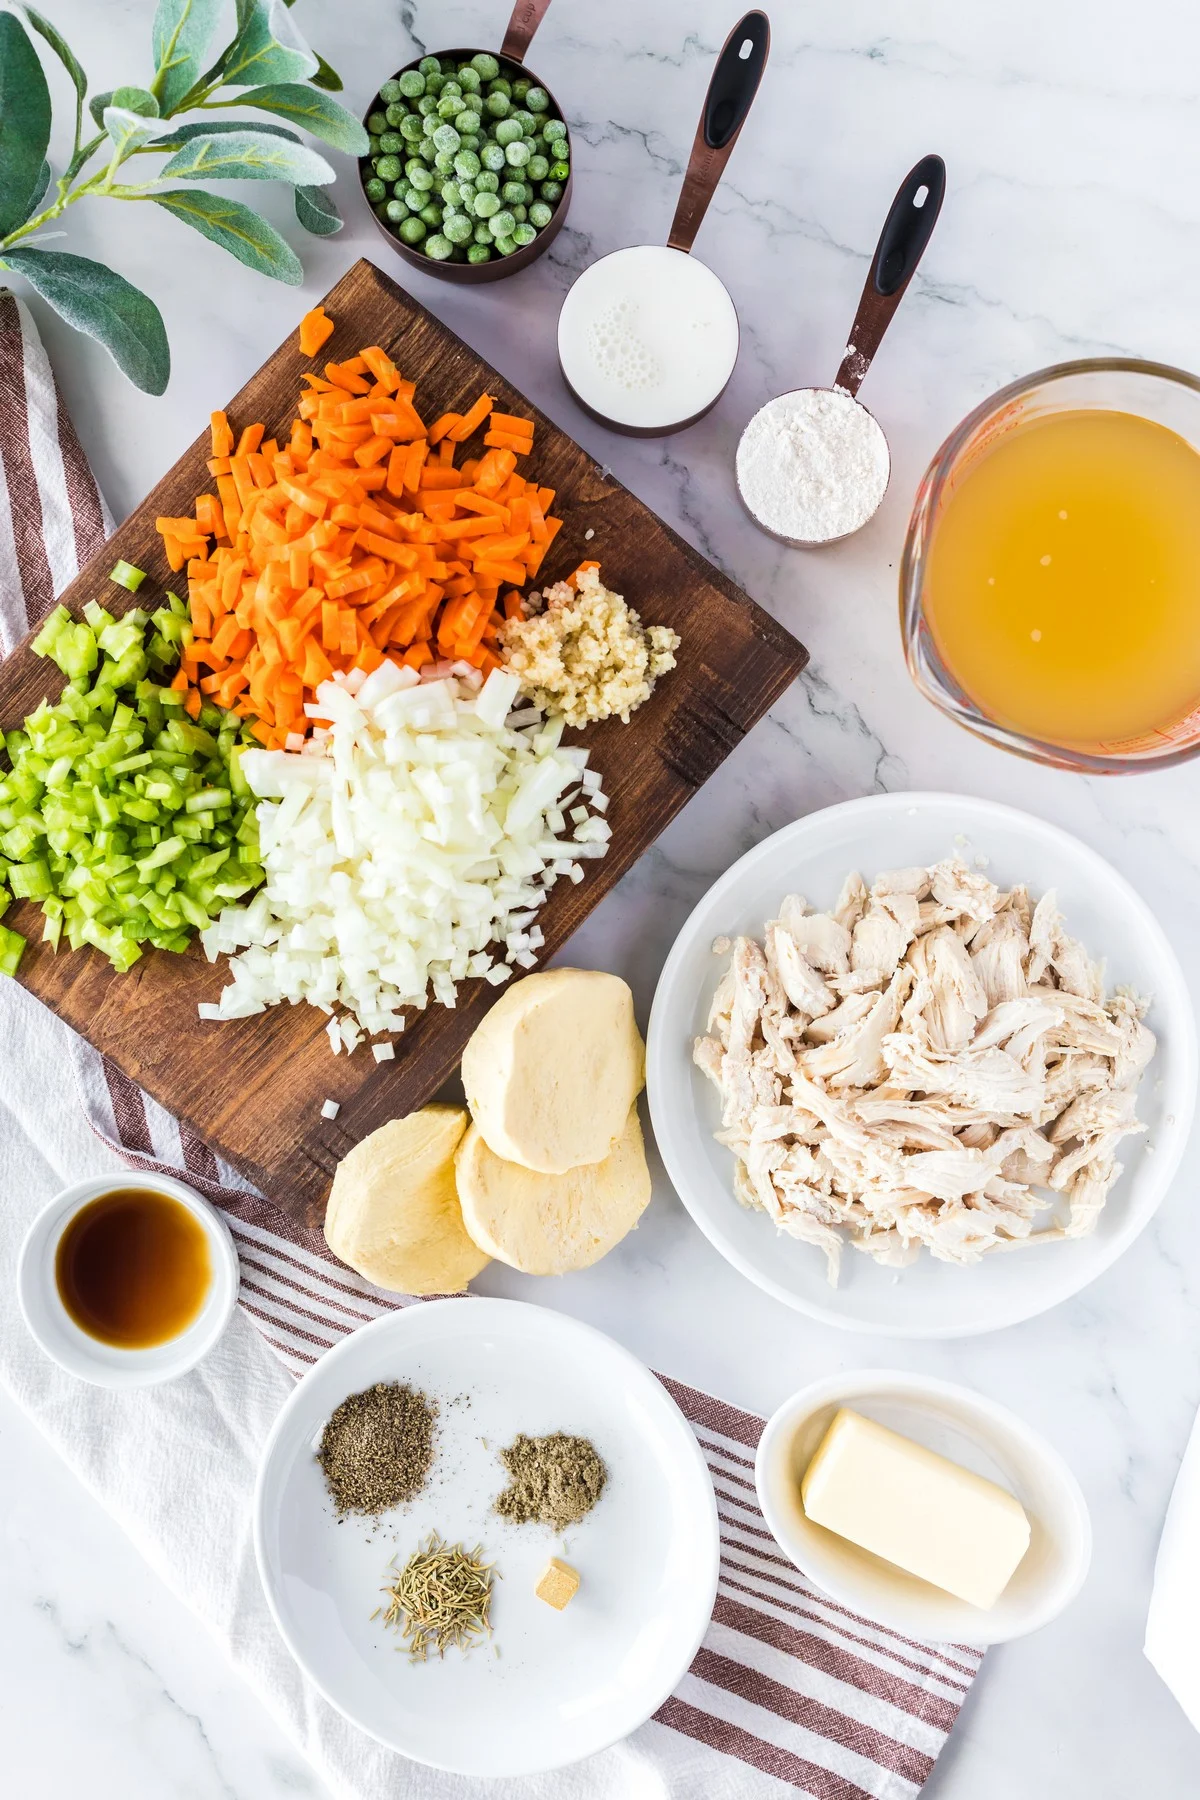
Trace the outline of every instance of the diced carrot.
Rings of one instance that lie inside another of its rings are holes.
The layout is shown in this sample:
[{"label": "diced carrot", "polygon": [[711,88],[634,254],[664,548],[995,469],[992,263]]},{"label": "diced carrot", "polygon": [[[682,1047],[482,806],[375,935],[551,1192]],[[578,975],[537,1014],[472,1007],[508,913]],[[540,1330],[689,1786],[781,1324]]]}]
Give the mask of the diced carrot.
[{"label": "diced carrot", "polygon": [[235,439],[224,411],[214,411],[210,418],[212,453],[214,458],[226,457],[233,452]]},{"label": "diced carrot", "polygon": [[495,402],[490,395],[482,394],[468,411],[451,428],[449,434],[454,441],[462,442],[471,436],[492,411]]},{"label": "diced carrot", "polygon": [[427,463],[421,472],[419,485],[421,489],[429,489],[446,490],[463,486],[463,477],[460,471],[435,465],[430,467]]},{"label": "diced carrot", "polygon": [[313,358],[318,353],[335,329],[334,321],[327,316],[321,304],[306,313],[302,319],[299,328],[299,348],[302,355]]},{"label": "diced carrot", "polygon": [[237,445],[237,455],[245,456],[258,451],[263,437],[265,428],[261,422],[246,427],[242,432]]},{"label": "diced carrot", "polygon": [[532,436],[526,437],[493,429],[488,431],[483,440],[486,446],[508,449],[519,455],[527,455],[532,446]]},{"label": "diced carrot", "polygon": [[436,445],[457,425],[461,423],[462,415],[455,412],[446,412],[438,417],[429,428],[427,435],[430,445]]}]

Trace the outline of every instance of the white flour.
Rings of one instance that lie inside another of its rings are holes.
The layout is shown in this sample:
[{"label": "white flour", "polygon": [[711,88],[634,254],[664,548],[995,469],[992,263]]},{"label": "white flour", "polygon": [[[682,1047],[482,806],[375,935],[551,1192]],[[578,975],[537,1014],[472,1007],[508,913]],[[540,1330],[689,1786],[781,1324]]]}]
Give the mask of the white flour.
[{"label": "white flour", "polygon": [[754,415],[740,439],[736,462],[737,481],[745,504],[760,523],[778,535],[807,542],[824,542],[855,530],[870,518],[881,502],[889,478],[890,458],[884,433],[871,414],[845,391],[833,389],[800,389],[772,399]]}]

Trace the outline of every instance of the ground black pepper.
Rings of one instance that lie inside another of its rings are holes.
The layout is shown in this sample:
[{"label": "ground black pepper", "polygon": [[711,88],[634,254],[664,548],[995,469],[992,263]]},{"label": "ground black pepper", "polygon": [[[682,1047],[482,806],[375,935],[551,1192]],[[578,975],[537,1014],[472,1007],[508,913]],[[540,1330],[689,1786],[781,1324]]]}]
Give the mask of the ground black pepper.
[{"label": "ground black pepper", "polygon": [[426,1396],[406,1384],[381,1383],[344,1399],[331,1415],[323,1432],[317,1456],[339,1514],[355,1513],[375,1516],[412,1498],[423,1486],[433,1459],[433,1429],[437,1408]]},{"label": "ground black pepper", "polygon": [[509,1448],[499,1453],[512,1483],[499,1497],[494,1510],[518,1524],[541,1522],[561,1531],[581,1520],[599,1500],[607,1479],[607,1469],[592,1444],[586,1439],[558,1433],[536,1439],[520,1434]]}]

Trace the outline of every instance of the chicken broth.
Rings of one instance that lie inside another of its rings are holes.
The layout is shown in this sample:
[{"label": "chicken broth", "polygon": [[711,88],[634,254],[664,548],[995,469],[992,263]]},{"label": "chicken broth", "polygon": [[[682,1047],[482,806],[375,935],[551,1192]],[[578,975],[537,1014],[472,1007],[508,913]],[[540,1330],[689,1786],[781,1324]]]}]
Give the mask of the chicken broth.
[{"label": "chicken broth", "polygon": [[55,1273],[59,1295],[69,1316],[87,1335],[118,1349],[142,1349],[165,1343],[183,1333],[198,1317],[210,1288],[213,1274],[206,1231],[190,1209],[169,1195],[153,1189],[130,1188],[104,1194],[83,1207],[69,1222],[58,1244]]},{"label": "chicken broth", "polygon": [[1200,702],[1200,455],[1181,436],[1149,419],[1117,411],[1077,409],[1019,424],[980,453],[942,499],[929,548],[926,613],[936,647],[947,670],[982,714],[1013,731],[1054,744],[1096,750],[1169,734]]}]

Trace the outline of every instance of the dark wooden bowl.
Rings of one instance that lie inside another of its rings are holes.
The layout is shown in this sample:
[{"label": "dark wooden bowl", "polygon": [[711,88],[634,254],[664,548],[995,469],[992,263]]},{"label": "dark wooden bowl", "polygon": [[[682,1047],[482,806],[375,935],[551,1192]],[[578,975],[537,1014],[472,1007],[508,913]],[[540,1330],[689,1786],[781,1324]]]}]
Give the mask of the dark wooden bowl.
[{"label": "dark wooden bowl", "polygon": [[[373,223],[394,253],[412,266],[438,279],[461,284],[477,284],[499,280],[526,268],[545,252],[564,224],[573,192],[574,156],[572,147],[569,173],[549,224],[542,228],[532,242],[519,248],[510,255],[475,264],[438,261],[404,243],[378,215],[366,197],[364,189],[363,159],[358,166],[360,191]],[[517,73],[544,89],[551,103],[546,115],[566,120],[553,91],[519,59],[499,52],[489,52],[497,57],[506,79]],[[477,47],[427,51],[385,79],[396,79],[408,70],[415,70],[426,55],[467,60],[479,52]],[[363,119],[364,130],[368,116],[377,110],[378,90]]]}]

